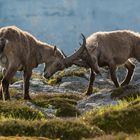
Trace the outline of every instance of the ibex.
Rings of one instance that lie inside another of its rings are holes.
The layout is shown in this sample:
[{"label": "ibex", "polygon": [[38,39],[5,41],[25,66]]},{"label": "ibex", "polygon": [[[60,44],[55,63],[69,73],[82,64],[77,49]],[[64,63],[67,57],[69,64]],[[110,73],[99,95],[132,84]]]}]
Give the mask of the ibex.
[{"label": "ibex", "polygon": [[[83,66],[88,67],[92,67],[91,72],[89,86],[86,95],[88,95],[92,94],[93,83],[95,78],[95,73],[99,72],[99,67],[106,66],[108,66],[110,71],[111,78],[114,83],[116,87],[119,87],[120,85],[116,76],[116,74],[115,72],[118,66],[123,65],[124,65],[128,72],[124,80],[121,84],[121,86],[128,85],[133,75],[134,70],[135,66],[129,59],[131,58],[135,58],[136,59],[140,62],[140,34],[132,31],[126,30],[117,30],[119,31],[103,32],[98,32],[94,33],[86,39],[86,47],[89,54],[87,57],[84,53],[82,57],[88,59],[88,57],[91,57],[93,62],[91,65],[88,60],[84,61],[83,62]],[[74,63],[78,64],[77,62]]]},{"label": "ibex", "polygon": [[10,81],[17,71],[23,71],[24,73],[24,99],[30,99],[29,92],[29,81],[32,74],[32,69],[38,66],[38,64],[45,63],[44,76],[46,78],[48,78],[52,76],[56,71],[61,70],[72,65],[74,60],[78,59],[78,58],[84,50],[85,48],[85,43],[84,41],[82,47],[76,52],[72,55],[66,58],[65,57],[62,52],[56,47],[40,41],[36,39],[33,35],[14,26],[6,26],[8,27],[4,27],[0,28],[0,61],[1,65],[5,68],[3,78],[1,82],[2,83],[2,87],[0,96],[6,99],[10,99],[9,89],[9,85]]}]

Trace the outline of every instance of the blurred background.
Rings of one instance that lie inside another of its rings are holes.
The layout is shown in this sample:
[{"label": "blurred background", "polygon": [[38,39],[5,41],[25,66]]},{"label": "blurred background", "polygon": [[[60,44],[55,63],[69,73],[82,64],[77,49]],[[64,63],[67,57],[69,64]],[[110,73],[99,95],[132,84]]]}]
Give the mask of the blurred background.
[{"label": "blurred background", "polygon": [[122,29],[130,29],[135,31],[140,32],[140,1],[138,0],[79,0],[0,0],[0,27],[5,26],[11,25],[15,25],[24,30],[28,31],[40,40],[46,42],[50,44],[55,45],[64,50],[68,55],[75,51],[74,49],[79,47],[79,41],[82,41],[80,37],[80,32],[88,36],[94,32],[99,31],[106,31]]}]

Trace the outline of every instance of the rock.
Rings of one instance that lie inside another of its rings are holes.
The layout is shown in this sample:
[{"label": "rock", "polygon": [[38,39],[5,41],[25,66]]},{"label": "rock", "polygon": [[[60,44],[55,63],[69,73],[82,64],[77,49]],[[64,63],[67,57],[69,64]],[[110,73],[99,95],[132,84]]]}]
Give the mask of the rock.
[{"label": "rock", "polygon": [[120,83],[124,80],[127,73],[127,71],[125,67],[124,66],[120,66],[122,67],[119,67],[116,73],[117,76]]},{"label": "rock", "polygon": [[62,88],[74,91],[83,92],[85,91],[88,85],[89,81],[87,79],[80,77],[74,76],[70,76],[72,77],[64,77],[62,80],[61,85],[60,83],[59,87]]},{"label": "rock", "polygon": [[115,89],[111,91],[111,98],[114,99],[114,98],[118,99],[122,99],[127,98],[128,99],[132,97],[134,97],[134,98],[138,96],[140,96],[140,82],[139,84],[133,85],[129,85]]},{"label": "rock", "polygon": [[36,105],[31,102],[27,101],[26,103],[30,108],[37,109],[39,111],[43,112],[43,113],[46,117],[47,118],[54,118],[55,116],[55,114],[57,110],[56,109],[51,106],[53,105],[51,105],[47,108],[43,108]]},{"label": "rock", "polygon": [[111,99],[110,95],[112,94],[108,91],[110,90],[103,90],[97,93],[93,94],[90,96],[78,102],[77,106],[78,110],[79,108],[82,112],[89,111],[89,109],[96,109],[102,106],[109,105],[115,105],[119,102],[118,101]]},{"label": "rock", "polygon": [[[70,92],[68,93],[77,92],[70,89],[67,89],[63,87],[55,86],[48,85],[45,83],[44,82],[42,79],[33,79],[31,80],[30,81],[30,89],[29,87],[30,92],[34,93],[41,92],[46,92],[44,93],[48,92],[52,92],[63,93]],[[22,80],[20,81],[13,83],[15,84],[10,85],[11,88],[14,88],[22,90],[23,88],[23,82]]]},{"label": "rock", "polygon": [[[140,94],[140,75],[139,71],[140,67],[140,64],[137,64],[133,80],[130,82],[136,85],[130,85],[120,88],[113,90],[114,85],[110,78],[109,69],[100,68],[100,70],[102,74],[102,76],[98,75],[96,75],[95,81],[93,87],[101,89],[100,90],[100,92],[95,93],[88,97],[86,97],[82,100],[78,102],[77,108],[81,110],[83,112],[87,111],[90,109],[94,109],[107,105],[113,105],[117,104],[119,99],[127,98],[131,97],[135,97]],[[82,93],[86,91],[89,83],[89,79],[90,75],[89,71],[85,71],[84,75],[82,74],[83,77],[75,76],[70,74],[74,72],[80,72],[79,67],[73,66],[65,70],[62,74],[67,75],[62,78],[60,84],[54,85],[49,85],[45,83],[43,79],[38,79],[38,78],[30,80],[30,94],[38,94],[39,92],[50,93],[48,92],[55,93]],[[117,72],[117,74],[121,82],[124,78],[126,73],[126,69],[122,66]],[[17,82],[10,86],[18,89],[22,89],[23,87],[23,81],[19,81]],[[51,112],[53,110],[49,108],[48,108],[47,112]],[[82,68],[81,72],[84,72]]]}]

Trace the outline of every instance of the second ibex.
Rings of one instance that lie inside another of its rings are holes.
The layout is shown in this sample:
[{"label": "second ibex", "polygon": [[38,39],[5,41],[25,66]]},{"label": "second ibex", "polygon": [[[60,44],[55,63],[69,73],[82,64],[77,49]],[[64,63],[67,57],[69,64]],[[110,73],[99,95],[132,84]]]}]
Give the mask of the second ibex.
[{"label": "second ibex", "polygon": [[95,74],[94,71],[97,72],[99,71],[99,67],[106,66],[108,66],[110,71],[111,78],[114,83],[116,87],[119,87],[120,85],[117,78],[116,74],[116,70],[119,65],[124,65],[128,71],[128,72],[124,80],[121,84],[121,86],[128,85],[133,75],[135,66],[129,59],[131,58],[135,58],[136,59],[140,62],[140,34],[138,33],[127,30],[117,30],[119,31],[103,32],[98,32],[93,34],[86,39],[86,47],[90,57],[91,57],[93,62],[92,64],[88,62],[88,56],[84,54],[83,53],[83,58],[86,58],[87,60],[85,63],[83,60],[83,67],[85,64],[89,64],[86,66],[91,67],[92,67],[91,71],[89,87],[88,88],[86,95],[88,95],[92,94],[93,83],[95,78]]}]

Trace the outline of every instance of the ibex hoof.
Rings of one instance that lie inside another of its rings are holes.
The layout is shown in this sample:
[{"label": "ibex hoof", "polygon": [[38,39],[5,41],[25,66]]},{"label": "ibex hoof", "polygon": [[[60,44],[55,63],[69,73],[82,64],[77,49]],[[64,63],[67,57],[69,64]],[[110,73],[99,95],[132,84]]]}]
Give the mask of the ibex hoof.
[{"label": "ibex hoof", "polygon": [[85,92],[87,93],[84,95],[89,96],[93,93],[91,92]]},{"label": "ibex hoof", "polygon": [[122,84],[121,82],[121,87],[128,85],[128,84],[123,82]]},{"label": "ibex hoof", "polygon": [[5,97],[5,100],[10,100],[10,97]]},{"label": "ibex hoof", "polygon": [[86,96],[90,96],[93,92],[93,87],[91,85],[86,92]]},{"label": "ibex hoof", "polygon": [[28,97],[24,97],[24,100],[31,100],[30,96],[26,96]]}]

